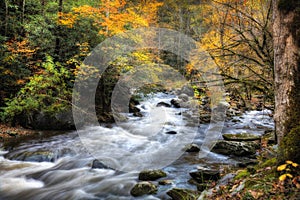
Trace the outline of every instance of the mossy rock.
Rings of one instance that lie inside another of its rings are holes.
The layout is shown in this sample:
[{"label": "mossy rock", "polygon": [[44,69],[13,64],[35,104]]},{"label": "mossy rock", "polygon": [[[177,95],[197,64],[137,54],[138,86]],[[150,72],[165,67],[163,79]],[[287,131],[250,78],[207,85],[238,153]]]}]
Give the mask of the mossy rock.
[{"label": "mossy rock", "polygon": [[218,170],[209,169],[205,169],[203,170],[200,169],[192,171],[189,173],[191,177],[199,183],[203,183],[207,181],[212,180],[216,181],[220,179],[220,171]]},{"label": "mossy rock", "polygon": [[166,193],[173,199],[171,200],[197,200],[199,198],[200,194],[198,191],[189,190],[187,189],[174,188],[170,190]]},{"label": "mossy rock", "polygon": [[157,186],[154,184],[150,182],[145,181],[137,183],[132,189],[131,188],[130,194],[135,197],[142,196],[148,194],[155,194],[157,191]]},{"label": "mossy rock", "polygon": [[241,133],[237,134],[223,134],[223,136],[224,140],[231,141],[252,141],[261,140],[261,136],[256,135],[248,133]]},{"label": "mossy rock", "polygon": [[156,180],[160,178],[166,177],[167,175],[164,171],[160,170],[143,170],[145,171],[141,171],[139,175],[139,180],[146,181],[152,181]]},{"label": "mossy rock", "polygon": [[212,151],[213,152],[225,155],[240,156],[251,156],[255,155],[256,151],[256,149],[259,149],[261,145],[254,141],[254,142],[249,141],[247,142],[228,141],[224,140],[219,140],[213,148]]}]

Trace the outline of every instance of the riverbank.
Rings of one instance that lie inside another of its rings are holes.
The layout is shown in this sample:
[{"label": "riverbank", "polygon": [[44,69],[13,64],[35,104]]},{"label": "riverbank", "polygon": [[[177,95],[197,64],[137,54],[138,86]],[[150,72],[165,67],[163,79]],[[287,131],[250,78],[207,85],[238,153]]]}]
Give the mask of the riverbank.
[{"label": "riverbank", "polygon": [[1,123],[0,124],[0,142],[5,142],[16,139],[16,138],[21,137],[32,136],[36,134],[37,132],[37,131],[30,129],[26,129],[20,126],[13,127],[7,124]]},{"label": "riverbank", "polygon": [[42,131],[30,129],[27,129],[20,126],[14,126],[14,127],[8,124],[2,123],[0,123],[0,147],[4,149],[5,150],[10,150],[19,145],[20,143],[32,140],[41,140],[44,138],[50,137],[52,136],[62,134],[67,132],[65,131]]}]

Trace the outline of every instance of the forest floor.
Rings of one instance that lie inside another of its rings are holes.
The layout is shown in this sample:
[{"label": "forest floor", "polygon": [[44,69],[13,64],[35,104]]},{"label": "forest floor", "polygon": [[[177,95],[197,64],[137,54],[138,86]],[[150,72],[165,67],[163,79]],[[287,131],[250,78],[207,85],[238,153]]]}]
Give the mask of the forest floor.
[{"label": "forest floor", "polygon": [[280,165],[277,160],[277,145],[267,145],[262,139],[262,148],[257,156],[258,164],[235,170],[229,172],[235,174],[235,178],[223,185],[218,185],[211,188],[209,194],[202,199],[207,200],[225,200],[229,199],[234,200],[300,200],[300,165],[291,161],[286,161]]},{"label": "forest floor", "polygon": [[28,136],[36,134],[36,130],[26,129],[20,126],[13,127],[9,125],[1,123],[0,124],[0,142],[2,142],[8,140],[13,140],[18,137],[23,136]]}]

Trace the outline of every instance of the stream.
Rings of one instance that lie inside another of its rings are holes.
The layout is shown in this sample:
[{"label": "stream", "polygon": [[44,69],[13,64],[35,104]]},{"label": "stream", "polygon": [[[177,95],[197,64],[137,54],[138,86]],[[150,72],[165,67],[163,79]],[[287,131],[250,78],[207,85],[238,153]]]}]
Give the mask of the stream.
[{"label": "stream", "polygon": [[[196,186],[188,183],[190,171],[201,167],[218,168],[237,165],[240,161],[239,159],[210,152],[205,158],[199,158],[197,153],[186,153],[184,147],[189,144],[194,143],[201,147],[209,124],[202,124],[195,126],[189,126],[189,120],[184,113],[190,112],[189,108],[162,107],[155,106],[160,102],[170,103],[171,100],[178,97],[172,94],[158,93],[146,99],[138,106],[144,117],[136,117],[131,114],[127,115],[128,121],[110,125],[106,124],[94,127],[86,127],[82,130],[36,139],[29,140],[19,144],[7,152],[0,150],[0,200],[16,200],[20,199],[37,200],[59,199],[82,200],[105,199],[109,200],[148,199],[170,199],[165,192],[175,187],[197,190]],[[240,133],[244,132],[263,135],[265,130],[274,129],[274,123],[270,115],[272,111],[265,110],[261,111],[248,111],[225,122],[222,133]],[[144,169],[159,169],[161,167],[168,175],[166,179],[173,180],[172,184],[159,186],[157,194],[134,198],[130,194],[130,190],[138,181],[138,173]],[[108,166],[100,169],[92,167],[92,163],[96,158]]]}]

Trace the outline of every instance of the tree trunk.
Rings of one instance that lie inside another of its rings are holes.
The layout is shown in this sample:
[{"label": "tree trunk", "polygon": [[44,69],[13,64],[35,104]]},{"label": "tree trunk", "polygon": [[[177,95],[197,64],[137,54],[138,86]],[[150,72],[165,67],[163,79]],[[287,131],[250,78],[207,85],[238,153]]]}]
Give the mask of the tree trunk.
[{"label": "tree trunk", "polygon": [[8,26],[8,16],[9,14],[8,9],[9,1],[7,0],[5,0],[5,29],[4,36],[7,36]]},{"label": "tree trunk", "polygon": [[[54,52],[57,59],[58,60],[60,59],[61,53],[60,48],[61,50],[61,41],[60,39],[62,30],[61,32],[61,27],[62,26],[58,25],[57,30],[57,32],[55,44],[55,48]],[[58,11],[60,13],[62,13],[63,9],[63,0],[59,0]],[[59,14],[59,19],[60,21],[61,17]]]},{"label": "tree trunk", "polygon": [[274,118],[276,126],[276,133],[280,151],[279,154],[279,161],[288,160],[300,161],[300,156],[299,152],[300,144],[300,68],[300,55],[299,51],[300,41],[300,3],[296,0],[273,0],[273,15],[274,19],[273,30],[274,34],[273,38],[274,46],[274,56],[275,88],[275,113]]}]

